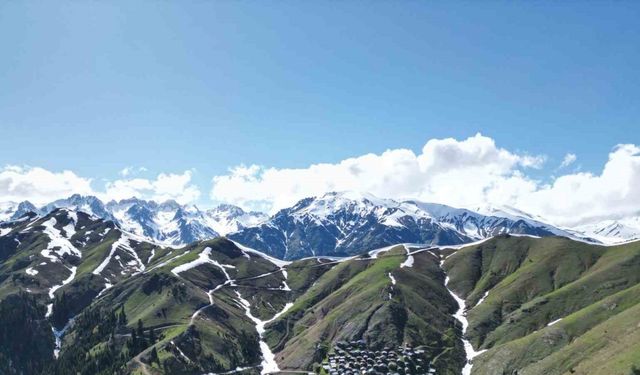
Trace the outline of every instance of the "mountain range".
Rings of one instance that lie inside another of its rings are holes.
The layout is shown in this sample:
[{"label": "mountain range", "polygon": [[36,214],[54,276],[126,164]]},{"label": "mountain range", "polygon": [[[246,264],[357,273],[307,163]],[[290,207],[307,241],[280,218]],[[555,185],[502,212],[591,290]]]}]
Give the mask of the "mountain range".
[{"label": "mountain range", "polygon": [[459,209],[444,205],[409,201],[397,201],[389,199],[381,199],[371,195],[348,192],[337,193],[333,192],[320,197],[304,199],[292,207],[280,211],[263,223],[228,235],[232,239],[281,259],[297,259],[315,255],[332,256],[345,256],[357,254],[363,250],[399,243],[413,243],[439,245],[454,245],[471,242],[501,234],[509,233],[542,236],[558,235],[572,237],[576,235],[523,215],[518,215],[493,208],[488,215],[465,209]]},{"label": "mountain range", "polygon": [[0,203],[0,222],[18,219],[27,212],[33,212],[41,217],[58,208],[64,208],[86,213],[95,217],[112,221],[123,230],[161,244],[177,246],[184,245],[195,241],[213,238],[237,231],[267,219],[267,215],[259,212],[245,212],[241,208],[230,205],[221,205],[209,210],[200,210],[196,205],[181,205],[172,199],[159,203],[152,200],[145,200],[134,198],[104,203],[98,198],[94,196],[83,196],[76,194],[68,198],[54,201],[39,208],[27,201],[18,203],[12,202]]},{"label": "mountain range", "polygon": [[560,228],[547,223],[543,219],[509,207],[476,207],[472,209],[456,208],[444,205],[410,200],[400,201],[379,198],[369,194],[349,192],[331,192],[320,196],[303,199],[291,207],[283,209],[271,216],[258,212],[247,212],[236,206],[224,204],[208,210],[200,210],[196,205],[182,205],[172,200],[159,203],[153,201],[134,198],[104,203],[96,197],[75,195],[38,207],[27,201],[16,203],[9,202],[0,204],[0,222],[18,219],[27,212],[33,212],[40,216],[46,215],[58,207],[87,213],[101,219],[112,221],[121,229],[155,243],[172,246],[181,246],[197,241],[224,236],[278,258],[290,260],[313,256],[349,256],[371,248],[381,247],[396,243],[415,243],[437,245],[453,245],[467,243],[502,234],[525,234],[539,236],[563,236],[595,243],[613,244],[640,238],[640,218],[601,222],[572,228]]},{"label": "mountain range", "polygon": [[[342,258],[318,256],[292,261],[282,261],[223,237],[192,243],[182,247],[161,245],[119,228],[115,223],[81,211],[57,207],[43,216],[30,213],[0,224],[0,374],[106,375],[117,374],[155,375],[232,373],[245,374],[287,372],[327,374],[334,361],[342,373],[365,370],[371,373],[435,374],[634,374],[640,362],[640,241],[614,246],[591,244],[564,237],[501,234],[468,244],[441,246],[395,244]],[[349,369],[339,357],[350,357]]]}]

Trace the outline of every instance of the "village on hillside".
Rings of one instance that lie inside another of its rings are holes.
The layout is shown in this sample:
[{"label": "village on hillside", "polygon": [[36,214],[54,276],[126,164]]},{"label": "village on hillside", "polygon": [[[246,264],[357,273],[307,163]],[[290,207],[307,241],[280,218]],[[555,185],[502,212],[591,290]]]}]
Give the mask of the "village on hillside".
[{"label": "village on hillside", "polygon": [[335,346],[321,366],[320,372],[329,375],[350,375],[365,374],[418,375],[427,374],[432,375],[436,373],[425,356],[425,351],[407,345],[394,348],[386,347],[381,350],[372,350],[368,348],[364,340],[347,342],[339,341]]}]

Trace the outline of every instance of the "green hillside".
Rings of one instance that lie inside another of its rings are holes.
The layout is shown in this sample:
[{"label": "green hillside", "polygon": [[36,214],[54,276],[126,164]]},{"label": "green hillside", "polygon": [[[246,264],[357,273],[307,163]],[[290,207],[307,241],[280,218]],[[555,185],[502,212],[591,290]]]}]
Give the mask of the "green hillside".
[{"label": "green hillside", "polygon": [[[370,353],[395,352],[392,361],[370,364],[381,372],[460,374],[467,360],[460,321],[453,317],[460,307],[447,288],[466,300],[468,325],[465,336],[476,350],[486,350],[474,359],[471,374],[578,374],[629,375],[640,365],[640,242],[610,247],[592,245],[558,237],[537,238],[505,235],[459,249],[446,249],[394,246],[350,258],[334,259],[311,258],[290,262],[279,261],[221,238],[177,248],[157,246],[118,229],[110,222],[57,209],[45,218],[31,217],[6,225],[0,238],[0,373],[34,375],[102,374],[183,375],[234,372],[255,375],[265,368],[294,372],[316,371],[326,375],[327,361],[346,347]],[[412,357],[402,353],[408,346]]]},{"label": "green hillside", "polygon": [[[451,278],[449,286],[472,307],[467,314],[470,324],[467,335],[476,349],[490,349],[474,360],[473,374],[485,374],[517,373],[522,374],[628,374],[634,365],[640,367],[640,354],[638,338],[640,327],[637,313],[640,308],[640,242],[610,247],[592,245],[561,238],[535,238],[506,236],[497,238],[458,251],[445,261],[444,266]],[[487,296],[480,305],[475,305],[487,291]]]}]

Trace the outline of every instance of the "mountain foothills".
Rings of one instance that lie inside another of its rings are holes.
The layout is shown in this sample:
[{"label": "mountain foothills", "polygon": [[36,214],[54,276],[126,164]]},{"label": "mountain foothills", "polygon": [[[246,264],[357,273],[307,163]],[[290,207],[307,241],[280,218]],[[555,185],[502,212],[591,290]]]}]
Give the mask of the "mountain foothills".
[{"label": "mountain foothills", "polygon": [[[282,261],[223,238],[196,242],[180,248],[161,246],[119,229],[113,222],[68,209],[56,209],[42,217],[30,214],[0,226],[0,374],[201,374],[234,372],[248,374],[284,371],[325,373],[346,354],[373,373],[454,374],[627,374],[640,364],[640,241],[616,246],[595,245],[555,236],[541,238],[504,234],[476,244],[434,247],[405,244],[394,245],[344,258],[313,257],[294,261]],[[367,358],[404,346],[405,356],[367,362]],[[337,348],[356,341],[360,348],[347,354]]]},{"label": "mountain foothills", "polygon": [[[43,217],[28,214],[17,220],[3,224],[0,240],[0,372],[8,374],[92,374],[135,373],[196,374],[239,370],[248,373],[288,368],[296,370],[310,369],[325,358],[332,343],[341,340],[366,339],[372,348],[409,343],[423,347],[425,363],[442,373],[457,373],[464,360],[464,352],[452,313],[457,308],[443,284],[444,276],[435,254],[425,252],[409,256],[410,247],[396,246],[380,253],[344,259],[313,258],[291,262],[280,261],[222,238],[194,243],[179,249],[152,244],[119,229],[111,222],[66,209],[56,209]],[[432,285],[433,289],[418,288],[417,285]]]}]

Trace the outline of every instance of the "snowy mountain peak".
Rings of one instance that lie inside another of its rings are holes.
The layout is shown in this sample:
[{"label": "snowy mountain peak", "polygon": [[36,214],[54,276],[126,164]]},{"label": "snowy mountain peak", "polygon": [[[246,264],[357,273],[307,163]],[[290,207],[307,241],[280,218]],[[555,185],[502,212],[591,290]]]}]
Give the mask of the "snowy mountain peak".
[{"label": "snowy mountain peak", "polygon": [[617,220],[608,220],[582,225],[572,229],[572,230],[581,235],[593,238],[605,244],[612,244],[640,239],[640,216],[631,217]]},{"label": "snowy mountain peak", "polygon": [[338,256],[356,254],[365,249],[377,248],[397,243],[418,243],[444,245],[456,245],[506,233],[542,236],[559,235],[571,237],[570,233],[530,218],[513,210],[491,210],[492,215],[484,215],[474,211],[447,206],[442,204],[426,203],[413,200],[401,201],[376,197],[372,195],[352,192],[331,192],[321,196],[302,199],[291,207],[281,210],[266,222],[230,235],[232,239],[280,258],[295,259],[308,256],[325,255]]},{"label": "snowy mountain peak", "polygon": [[39,213],[39,210],[31,202],[27,201],[17,202],[8,201],[6,202],[0,202],[0,222],[16,220],[30,212]]},{"label": "snowy mountain peak", "polygon": [[221,235],[226,235],[244,229],[244,228],[257,225],[269,218],[266,214],[258,212],[246,212],[240,207],[228,204],[222,204],[212,209],[208,210],[204,213],[205,222],[213,229]]},{"label": "snowy mountain peak", "polygon": [[159,203],[155,201],[136,198],[129,198],[118,201],[112,200],[105,204],[98,197],[75,194],[67,198],[57,200],[39,208],[27,201],[19,203],[13,202],[0,203],[0,222],[15,220],[28,212],[34,212],[41,217],[60,209],[66,209],[71,214],[78,212],[83,212],[93,217],[112,221],[125,231],[157,243],[162,243],[170,245],[181,245],[200,240],[210,239],[222,235],[240,230],[248,226],[256,225],[269,218],[266,214],[255,212],[245,212],[239,207],[231,205],[221,205],[207,211],[201,211],[196,205],[182,205],[174,200],[168,200]]},{"label": "snowy mountain peak", "polygon": [[99,218],[110,219],[112,218],[102,201],[98,198],[94,196],[83,196],[78,194],[74,194],[68,198],[57,200],[44,206],[40,210],[40,214],[47,214],[58,208],[68,208],[84,212],[88,214]]}]

